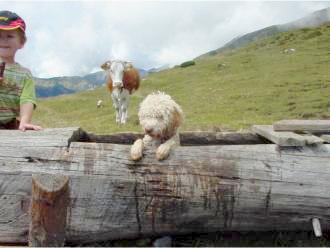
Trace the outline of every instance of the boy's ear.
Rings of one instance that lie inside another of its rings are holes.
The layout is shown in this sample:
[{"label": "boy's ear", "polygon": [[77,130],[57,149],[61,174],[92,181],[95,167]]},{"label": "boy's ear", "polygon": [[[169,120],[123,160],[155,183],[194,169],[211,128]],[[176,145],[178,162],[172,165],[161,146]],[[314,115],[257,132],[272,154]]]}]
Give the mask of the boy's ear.
[{"label": "boy's ear", "polygon": [[23,47],[27,41],[27,39],[25,35],[24,36],[22,39]]},{"label": "boy's ear", "polygon": [[21,45],[19,48],[20,49],[22,49],[24,46],[27,40],[26,35],[22,33],[19,33],[20,37]]},{"label": "boy's ear", "polygon": [[26,38],[24,41],[23,39],[19,48],[20,49],[21,49],[25,46],[26,40]]}]

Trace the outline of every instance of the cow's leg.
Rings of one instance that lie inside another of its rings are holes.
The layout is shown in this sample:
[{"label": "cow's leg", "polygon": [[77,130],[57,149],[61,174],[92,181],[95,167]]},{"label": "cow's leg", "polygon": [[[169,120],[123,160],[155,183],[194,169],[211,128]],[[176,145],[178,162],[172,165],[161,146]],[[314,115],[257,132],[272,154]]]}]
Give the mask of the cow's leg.
[{"label": "cow's leg", "polygon": [[121,123],[124,124],[126,123],[128,117],[128,113],[129,97],[129,93],[125,88],[124,91],[122,93],[122,98],[121,111],[122,109]]},{"label": "cow's leg", "polygon": [[115,109],[116,113],[116,123],[120,123],[121,119],[121,115],[120,102],[116,95],[114,94],[110,95],[112,96],[113,105]]}]

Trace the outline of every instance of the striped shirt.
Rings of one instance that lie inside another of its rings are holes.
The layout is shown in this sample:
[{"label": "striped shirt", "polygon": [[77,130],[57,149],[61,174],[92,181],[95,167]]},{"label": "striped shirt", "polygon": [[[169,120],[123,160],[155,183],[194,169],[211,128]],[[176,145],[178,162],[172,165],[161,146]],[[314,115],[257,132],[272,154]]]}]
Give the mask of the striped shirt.
[{"label": "striped shirt", "polygon": [[0,81],[0,124],[4,124],[9,122],[13,120],[17,117],[19,117],[20,111],[20,105],[31,102],[35,107],[36,105],[35,86],[31,72],[17,63],[13,64],[6,64],[4,72],[4,76],[2,81]]}]

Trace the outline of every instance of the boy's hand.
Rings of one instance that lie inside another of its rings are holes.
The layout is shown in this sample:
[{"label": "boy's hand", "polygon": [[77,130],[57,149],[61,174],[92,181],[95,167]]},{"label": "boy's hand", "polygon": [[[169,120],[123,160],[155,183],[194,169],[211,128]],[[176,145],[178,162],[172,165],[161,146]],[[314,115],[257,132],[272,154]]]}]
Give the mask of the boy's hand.
[{"label": "boy's hand", "polygon": [[37,131],[42,129],[41,127],[30,123],[31,122],[32,114],[34,106],[32,103],[25,103],[20,106],[20,121],[19,130],[23,131],[30,130],[35,130]]},{"label": "boy's hand", "polygon": [[37,125],[32,124],[24,123],[21,122],[19,126],[19,130],[24,131],[29,130],[33,130],[37,131],[42,130],[42,127]]}]

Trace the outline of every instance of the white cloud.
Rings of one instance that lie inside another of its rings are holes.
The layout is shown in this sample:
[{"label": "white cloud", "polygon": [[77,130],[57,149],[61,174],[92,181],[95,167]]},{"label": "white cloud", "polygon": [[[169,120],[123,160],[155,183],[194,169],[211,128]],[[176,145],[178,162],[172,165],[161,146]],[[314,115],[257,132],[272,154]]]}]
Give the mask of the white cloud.
[{"label": "white cloud", "polygon": [[24,49],[18,53],[17,61],[29,68],[35,76],[44,77],[71,75],[84,75],[96,70],[105,61],[112,58],[125,59],[132,61],[138,67],[146,69],[165,64],[178,64],[220,47],[235,37],[270,25],[284,23],[298,19],[316,10],[330,6],[330,2],[302,2],[298,1],[278,2],[259,1],[255,2],[245,1],[238,2],[218,1],[95,1],[65,1],[29,2],[1,1],[1,8],[13,11],[22,16],[27,24],[27,31],[28,41]]}]

